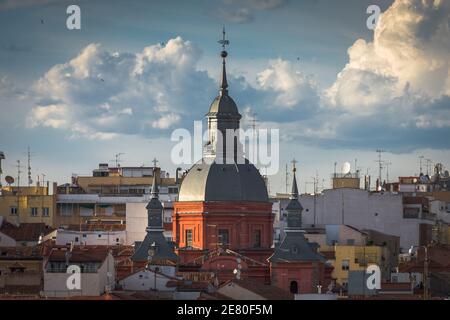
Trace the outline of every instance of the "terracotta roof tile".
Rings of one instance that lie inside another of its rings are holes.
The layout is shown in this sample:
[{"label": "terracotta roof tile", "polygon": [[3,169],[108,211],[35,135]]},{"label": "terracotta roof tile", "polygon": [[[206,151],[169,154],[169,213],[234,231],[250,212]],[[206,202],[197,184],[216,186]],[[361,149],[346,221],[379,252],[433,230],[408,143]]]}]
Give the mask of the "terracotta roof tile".
[{"label": "terracotta roof tile", "polygon": [[54,229],[50,227],[45,225],[45,223],[23,223],[18,226],[12,224],[7,222],[3,222],[0,228],[0,232],[1,232],[17,241],[38,241],[41,234],[45,235],[53,231]]}]

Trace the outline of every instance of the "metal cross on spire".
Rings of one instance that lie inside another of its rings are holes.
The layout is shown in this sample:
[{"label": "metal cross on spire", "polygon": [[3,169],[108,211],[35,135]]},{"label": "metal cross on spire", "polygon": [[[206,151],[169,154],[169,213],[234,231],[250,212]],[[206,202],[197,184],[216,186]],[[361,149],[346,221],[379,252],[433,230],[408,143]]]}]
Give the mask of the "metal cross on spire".
[{"label": "metal cross on spire", "polygon": [[222,49],[221,54],[220,54],[223,60],[222,62],[223,66],[222,71],[222,76],[220,90],[220,94],[226,96],[228,93],[228,89],[227,91],[228,86],[226,74],[226,70],[225,63],[226,65],[225,58],[226,58],[228,54],[226,50],[225,50],[227,45],[229,45],[230,41],[226,39],[225,26],[223,26],[223,28],[222,35],[223,33],[222,39],[217,42],[222,45]]},{"label": "metal cross on spire", "polygon": [[156,157],[152,160],[154,167],[157,167],[157,163],[159,162],[156,158]]},{"label": "metal cross on spire", "polygon": [[230,42],[226,38],[225,26],[223,26],[223,30],[222,32],[223,36],[221,40],[218,41],[218,43],[222,45],[223,52],[224,51],[225,51],[227,44],[228,46]]}]

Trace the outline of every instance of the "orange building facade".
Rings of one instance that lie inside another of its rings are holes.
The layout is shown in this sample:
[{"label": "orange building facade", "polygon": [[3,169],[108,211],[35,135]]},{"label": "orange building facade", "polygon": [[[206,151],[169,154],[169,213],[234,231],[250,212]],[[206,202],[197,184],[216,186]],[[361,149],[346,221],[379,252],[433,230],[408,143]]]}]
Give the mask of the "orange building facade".
[{"label": "orange building facade", "polygon": [[186,262],[204,254],[206,250],[214,250],[220,247],[243,253],[247,256],[261,262],[265,262],[272,252],[270,248],[273,242],[273,221],[272,206],[270,202],[265,203],[239,202],[176,202],[174,206],[173,223],[173,233],[180,258],[180,262]]}]

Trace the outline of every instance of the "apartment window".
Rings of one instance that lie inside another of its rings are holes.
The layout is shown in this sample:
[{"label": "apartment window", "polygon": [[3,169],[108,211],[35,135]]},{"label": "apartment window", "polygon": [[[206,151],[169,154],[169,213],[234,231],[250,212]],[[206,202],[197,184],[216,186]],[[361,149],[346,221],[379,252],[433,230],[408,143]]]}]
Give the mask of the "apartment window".
[{"label": "apartment window", "polygon": [[169,187],[168,189],[168,193],[171,194],[177,194],[178,192],[178,188],[176,187]]},{"label": "apartment window", "polygon": [[58,204],[59,209],[58,211],[61,216],[72,216],[73,208],[73,204]]},{"label": "apartment window", "polygon": [[344,259],[343,261],[342,259],[342,270],[347,271],[349,270],[349,261],[348,259]]},{"label": "apartment window", "polygon": [[261,246],[261,230],[257,229],[259,230],[253,230],[253,247],[256,248],[260,248]]},{"label": "apartment window", "polygon": [[44,207],[43,209],[42,207],[42,216],[47,217],[49,216],[49,209],[48,207]]},{"label": "apartment window", "polygon": [[219,229],[218,234],[218,240],[220,245],[228,245],[229,243],[229,230],[227,229]]},{"label": "apartment window", "polygon": [[186,246],[188,247],[192,247],[193,243],[193,230],[191,229],[187,229],[185,232],[185,238]]},{"label": "apartment window", "polygon": [[18,208],[16,207],[10,207],[10,214],[13,215],[17,215],[18,213]]},{"label": "apartment window", "polygon": [[79,237],[75,237],[75,242],[79,242]]},{"label": "apartment window", "polygon": [[30,208],[31,212],[31,216],[34,217],[38,216],[38,209],[37,207],[34,207]]},{"label": "apartment window", "polygon": [[403,218],[409,218],[418,219],[420,214],[420,209],[416,207],[406,207],[405,209],[404,207]]}]

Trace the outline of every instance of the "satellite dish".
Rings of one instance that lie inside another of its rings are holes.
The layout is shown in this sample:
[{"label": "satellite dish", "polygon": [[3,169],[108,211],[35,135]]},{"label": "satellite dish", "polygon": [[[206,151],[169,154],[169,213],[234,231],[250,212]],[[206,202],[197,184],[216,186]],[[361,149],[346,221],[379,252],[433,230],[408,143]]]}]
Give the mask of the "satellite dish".
[{"label": "satellite dish", "polygon": [[344,174],[344,175],[349,173],[351,169],[351,166],[349,162],[344,162],[342,165],[341,169],[341,173]]},{"label": "satellite dish", "polygon": [[10,185],[14,183],[14,181],[15,181],[13,177],[8,175],[8,176],[5,177],[5,181]]}]

